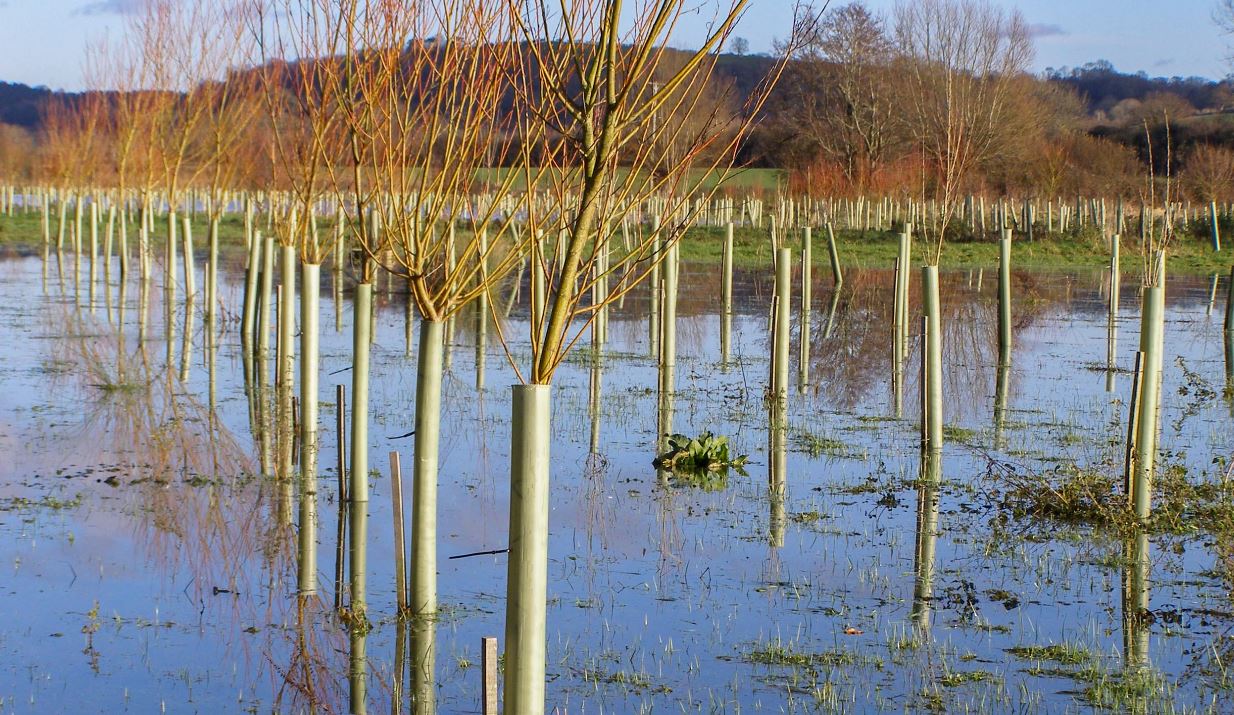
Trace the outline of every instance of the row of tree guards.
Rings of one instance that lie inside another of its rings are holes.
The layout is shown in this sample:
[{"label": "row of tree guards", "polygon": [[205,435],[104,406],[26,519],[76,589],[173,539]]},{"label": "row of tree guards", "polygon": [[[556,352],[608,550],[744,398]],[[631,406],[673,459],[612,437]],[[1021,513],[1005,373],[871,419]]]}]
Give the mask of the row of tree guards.
[{"label": "row of tree guards", "polygon": [[[57,203],[57,192],[46,189],[30,192],[9,187],[5,192],[8,213],[18,206],[28,211],[41,206],[44,242],[50,244],[52,206],[60,207],[56,246],[60,249],[68,225],[76,255],[80,255],[84,204],[89,207],[90,265],[89,287],[90,303],[94,305],[95,268],[101,205],[107,212],[103,266],[110,272],[113,237],[118,231],[121,278],[126,274],[128,262],[127,237],[131,202],[112,202],[99,195],[72,195]],[[273,287],[274,240],[253,230],[253,201],[247,197],[242,200],[246,232],[250,238],[249,262],[264,269],[247,273],[242,334],[250,345],[256,332],[256,350],[268,351],[270,302],[255,300],[258,291],[269,297]],[[942,444],[942,416],[940,404],[941,338],[936,335],[940,319],[937,301],[937,269],[928,265],[923,268],[923,321],[920,333],[924,347],[923,374],[924,393],[923,444]],[[675,361],[675,336],[660,324],[660,314],[675,315],[676,260],[674,247],[669,247],[663,270],[658,260],[650,271],[654,289],[652,296],[651,347],[660,357],[670,389]],[[427,320],[421,326],[421,354],[420,385],[428,413],[439,405],[443,322]],[[192,225],[187,210],[177,223],[175,211],[167,210],[167,282],[170,299],[175,296],[177,227],[183,240],[185,287],[189,295],[196,295]],[[1011,282],[1010,278],[1011,228],[1003,228],[999,242],[999,364],[1011,361]],[[907,294],[911,233],[905,226],[896,267],[896,374],[901,376],[908,343]],[[1150,377],[1160,372],[1161,355],[1154,345],[1158,331],[1157,301],[1162,300],[1152,288],[1164,292],[1164,269],[1147,271],[1143,355],[1143,372]],[[308,361],[315,361],[318,326],[312,307],[319,299],[315,293],[321,264],[304,262],[300,268],[307,293],[301,300],[301,352]],[[209,255],[205,290],[207,321],[211,326],[216,322],[218,300],[211,297],[217,290],[218,224],[228,205],[210,212]],[[295,334],[289,321],[281,321],[278,339],[278,373],[282,384],[294,370],[293,353],[289,345]],[[417,472],[430,476],[435,465],[436,436],[431,429],[417,429],[418,447]],[[154,212],[145,206],[138,209],[142,271],[149,272],[148,247]],[[278,252],[281,285],[294,287],[296,266],[295,246],[279,245]],[[724,314],[731,314],[732,224],[727,225],[724,249]],[[773,389],[778,393],[786,387],[787,350],[774,343]],[[802,301],[810,303],[811,228],[804,227]],[[1136,403],[1147,418],[1154,409],[1156,389],[1151,380],[1143,387],[1137,379]],[[603,252],[596,266],[593,299],[606,293],[608,276],[608,252]],[[532,274],[533,315],[537,321],[543,321],[543,281],[539,271]],[[833,229],[827,224],[829,257],[837,288],[843,281]],[[1143,441],[1151,452],[1155,420],[1146,420],[1128,440],[1130,446]],[[733,200],[725,198],[697,215],[701,224],[731,208]],[[599,344],[604,342],[607,309],[602,306],[594,318],[593,333]],[[785,287],[777,267],[776,302],[772,307],[776,327],[787,314],[778,309]],[[1115,233],[1110,241],[1112,276],[1119,272],[1119,236]],[[295,308],[294,289],[280,291],[280,311],[289,312]],[[301,404],[312,405],[306,394],[314,390],[315,369],[301,385]],[[1111,281],[1111,317],[1117,317],[1118,281]],[[489,252],[484,231],[480,232],[481,273]],[[727,356],[731,340],[727,319],[722,334],[722,352]],[[422,590],[419,599],[431,612],[434,599],[431,589]],[[1136,450],[1129,450],[1128,463],[1152,464]],[[792,199],[779,203],[784,216],[795,217]],[[361,291],[358,299],[371,305],[371,283],[361,282],[370,287]],[[481,313],[486,312],[487,290],[476,293]],[[284,412],[288,409],[290,393],[283,393],[279,400]],[[1213,248],[1219,248],[1217,221],[1213,221]],[[378,213],[371,213],[372,233],[378,233]],[[336,265],[341,265],[343,242],[337,241]],[[1215,202],[1208,207],[1212,217],[1223,215]],[[300,438],[311,445],[316,435],[307,431]],[[68,207],[74,207],[74,220],[66,221]],[[364,401],[363,384],[356,386],[360,401]],[[74,281],[79,282],[79,264],[75,262]],[[1093,200],[1087,204],[1098,208],[1106,203]],[[435,496],[428,492],[421,497],[430,503]],[[776,256],[789,255],[785,249],[778,249]],[[306,476],[314,469],[310,463],[305,466]],[[313,218],[312,234],[318,231]],[[267,225],[274,222],[272,210]],[[343,214],[336,206],[336,217]],[[432,581],[422,577],[414,581]],[[628,223],[622,222],[623,234]],[[1128,467],[1128,474],[1138,471]],[[1002,215],[1011,217],[1004,208]]]},{"label": "row of tree guards", "polygon": [[[1171,215],[1178,231],[1193,226],[1207,227],[1214,250],[1220,250],[1220,224],[1234,222],[1234,203],[1211,201],[1205,205],[1182,200],[1165,207],[1093,197],[1055,198],[1029,198],[988,202],[984,196],[967,196],[956,214],[969,228],[984,235],[997,232],[1000,214],[1008,225],[1032,241],[1037,231],[1065,233],[1096,227],[1107,233],[1133,233],[1142,237],[1165,214]],[[716,227],[734,223],[760,229],[791,229],[830,224],[837,230],[890,231],[903,224],[936,225],[945,215],[937,202],[892,197],[818,198],[779,195],[770,200],[748,195],[739,201],[730,195],[673,209],[698,217],[698,225]],[[29,185],[0,187],[0,215],[12,217],[41,204],[75,205],[81,189]],[[227,191],[216,201],[211,192],[188,190],[182,201],[185,214],[195,221],[200,213],[212,217],[215,202],[236,203],[240,192]],[[166,208],[169,198],[154,192],[152,199]],[[649,211],[664,213],[663,208],[649,202]],[[87,192],[95,194],[106,193],[100,189]]]},{"label": "row of tree guards", "polygon": [[[367,589],[368,411],[374,281],[384,274],[406,283],[420,318],[408,560],[404,549],[401,465],[392,455],[398,605],[401,613],[430,621],[438,607],[436,523],[442,377],[453,321],[464,308],[475,309],[481,331],[515,304],[526,273],[528,323],[545,330],[563,286],[559,274],[572,250],[594,253],[576,278],[577,294],[591,297],[566,320],[586,330],[597,353],[606,343],[607,310],[615,291],[622,297],[644,278],[650,281],[648,343],[660,369],[660,435],[671,433],[677,357],[678,242],[686,227],[708,226],[723,198],[701,210],[665,218],[651,201],[627,209],[606,241],[574,245],[560,233],[548,241],[531,226],[489,212],[481,225],[456,218],[433,222],[429,230],[439,239],[441,264],[464,275],[433,297],[405,270],[414,256],[391,256],[364,243],[390,233],[390,208],[370,207],[359,221],[346,218],[358,210],[342,196],[278,214],[281,201],[268,195],[238,194],[211,212],[205,290],[207,350],[215,352],[223,300],[218,290],[219,224],[226,216],[242,218],[246,260],[239,328],[246,375],[254,386],[250,411],[258,432],[262,471],[286,479],[296,473],[301,496],[298,514],[299,591],[306,598],[317,594],[317,530],[320,288],[322,262],[333,262],[337,301],[345,273],[354,275],[349,458],[344,460],[344,394],[338,393],[340,493],[347,507],[346,533],[338,534],[339,554],[346,553],[350,618],[363,623]],[[543,706],[547,584],[551,387],[530,381],[513,387],[511,414],[511,510],[507,584],[505,704],[508,712],[538,712]],[[121,289],[127,283],[129,229],[137,230],[142,333],[157,223],[166,227],[163,277],[167,315],[175,308],[179,260],[183,259],[186,357],[197,290],[191,211],[135,196],[115,197],[96,192],[13,191],[10,209],[41,212],[46,273],[53,249],[62,269],[65,230],[71,237],[74,295],[79,295],[80,257],[90,255],[87,299],[93,308],[99,262],[109,288],[114,236],[118,236]],[[912,340],[917,340],[921,357],[921,444],[928,477],[937,478],[944,439],[942,306],[937,263],[920,266],[921,313],[913,317],[909,299],[913,270],[913,225],[902,225],[894,269],[893,384],[897,417],[903,412],[904,373]],[[782,539],[786,427],[795,257],[801,266],[799,349],[800,384],[808,384],[814,230],[804,225],[798,257],[786,244],[787,221],[768,233],[774,247],[774,290],[769,308],[771,348],[768,394],[772,542]],[[1130,506],[1141,521],[1150,518],[1164,348],[1165,254],[1160,240],[1144,275],[1140,334],[1128,427],[1125,486]],[[1004,227],[999,236],[997,417],[1006,411],[1006,373],[1012,361],[1012,228]],[[726,364],[732,352],[734,223],[725,224],[721,268],[721,355]],[[1110,360],[1112,365],[1120,283],[1119,234],[1110,236]],[[832,224],[823,224],[837,300],[843,284],[840,254]],[[1234,270],[1226,310],[1226,351],[1234,355]],[[509,301],[494,300],[496,279],[519,275]],[[297,246],[285,238],[331,236],[329,248]],[[593,361],[592,398],[598,407],[600,360]],[[268,405],[263,396],[273,358],[274,398]],[[106,225],[102,261],[97,250],[99,227]],[[169,365],[175,322],[168,320]],[[342,588],[336,584],[335,605],[344,609]],[[291,496],[284,511],[290,522]]]}]

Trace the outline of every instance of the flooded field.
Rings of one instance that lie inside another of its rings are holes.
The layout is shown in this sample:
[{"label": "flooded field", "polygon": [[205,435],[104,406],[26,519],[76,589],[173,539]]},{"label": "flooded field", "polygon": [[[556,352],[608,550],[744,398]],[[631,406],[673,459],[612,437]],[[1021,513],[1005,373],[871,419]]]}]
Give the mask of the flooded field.
[{"label": "flooded field", "polygon": [[[916,337],[897,394],[892,355],[892,271],[849,270],[839,294],[816,269],[810,311],[793,302],[792,376],[786,415],[768,411],[770,270],[738,274],[729,341],[714,265],[682,265],[676,392],[659,395],[645,287],[614,310],[603,350],[578,349],[556,377],[553,421],[547,700],[554,712],[1123,712],[1230,712],[1234,698],[1234,510],[1228,465],[1234,444],[1223,331],[1226,279],[1171,275],[1167,298],[1157,524],[1139,533],[1102,523],[1100,504],[1122,480],[1133,357],[1139,333],[1138,279],[1125,275],[1120,309],[1111,325],[1106,274],[1016,273],[1014,351],[1009,369],[998,369],[995,271],[943,273],[946,443],[940,463],[921,463]],[[352,627],[336,609],[340,525],[335,384],[349,385],[351,290],[323,270],[320,402],[320,489],[311,495],[272,473],[266,414],[273,367],[246,369],[237,329],[243,279],[240,255],[228,256],[219,280],[224,313],[211,351],[200,304],[164,306],[162,286],[98,281],[92,300],[86,268],[75,281],[72,261],[9,252],[0,266],[0,557],[0,712],[481,712],[481,637],[503,637],[512,373],[496,329],[468,310],[448,330],[438,519],[440,619],[409,623],[396,619],[389,451],[412,460],[415,321],[403,296],[380,280],[372,368],[367,628]],[[747,466],[700,481],[680,480],[652,466],[663,433],[725,435]],[[297,597],[297,515],[308,501],[317,508],[317,597]],[[508,284],[493,300],[507,324],[526,320],[526,301],[507,300]]]}]

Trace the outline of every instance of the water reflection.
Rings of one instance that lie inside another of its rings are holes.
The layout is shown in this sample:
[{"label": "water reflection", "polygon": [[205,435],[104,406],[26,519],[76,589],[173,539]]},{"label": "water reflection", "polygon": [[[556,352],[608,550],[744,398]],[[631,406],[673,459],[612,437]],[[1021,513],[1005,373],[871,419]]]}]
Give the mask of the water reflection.
[{"label": "water reflection", "polygon": [[784,547],[785,528],[786,524],[787,476],[787,407],[785,399],[772,396],[767,400],[768,430],[768,465],[769,543],[774,548]]},{"label": "water reflection", "polygon": [[[842,411],[847,404],[870,422],[843,420],[848,430],[834,432],[835,438],[875,450],[897,469],[896,441],[911,443],[907,425],[893,423],[878,433],[866,429],[884,416],[887,407],[886,378],[896,372],[888,358],[890,301],[877,273],[854,271],[846,278],[846,291],[829,293],[827,317],[800,315],[807,398],[766,406],[768,482],[733,480],[729,489],[709,495],[667,488],[658,502],[647,498],[652,482],[646,451],[654,418],[657,444],[674,431],[712,428],[742,442],[743,451],[759,451],[764,413],[754,397],[732,398],[743,386],[742,371],[760,357],[765,300],[738,299],[730,348],[738,359],[722,381],[706,373],[717,357],[717,313],[696,279],[682,282],[681,311],[683,343],[679,391],[643,392],[658,376],[651,360],[615,357],[622,350],[642,354],[623,330],[645,341],[646,307],[633,298],[624,308],[615,308],[613,352],[565,367],[569,387],[577,397],[559,423],[577,426],[559,440],[562,490],[580,489],[586,500],[554,499],[554,598],[559,598],[557,629],[568,635],[580,631],[579,622],[608,624],[603,645],[605,649],[642,648],[635,624],[644,623],[651,633],[671,632],[691,658],[715,653],[691,639],[698,623],[716,625],[697,614],[730,611],[734,640],[755,638],[746,622],[771,621],[749,595],[746,542],[756,541],[758,560],[769,542],[785,576],[834,567],[831,551],[866,568],[868,554],[842,539],[826,541],[826,548],[816,548],[814,540],[833,539],[822,527],[812,532],[788,516],[824,506],[810,501],[831,488],[879,468],[875,460],[844,459],[807,461],[804,455],[788,451],[787,427],[825,410]],[[135,474],[158,473],[159,479],[134,491],[145,501],[136,518],[149,520],[133,532],[167,571],[152,575],[157,593],[166,574],[183,566],[191,597],[205,603],[205,640],[214,655],[214,640],[253,651],[248,662],[228,651],[240,665],[242,687],[265,706],[302,711],[412,710],[417,712],[473,710],[475,672],[453,667],[454,657],[468,657],[465,644],[477,629],[495,630],[483,611],[493,608],[488,572],[503,571],[501,556],[490,564],[474,561],[442,578],[469,610],[462,626],[437,628],[428,623],[392,623],[389,588],[366,589],[365,566],[382,585],[389,570],[387,518],[370,535],[365,527],[368,514],[386,507],[377,500],[340,510],[336,545],[352,551],[349,588],[337,591],[343,614],[312,599],[296,598],[295,567],[306,551],[281,524],[290,526],[292,500],[309,496],[279,466],[296,430],[285,425],[269,359],[239,359],[224,330],[216,350],[211,347],[212,330],[194,330],[180,303],[175,310],[186,330],[174,329],[182,357],[205,349],[208,370],[191,372],[182,384],[175,378],[182,363],[152,366],[145,352],[143,309],[127,316],[141,324],[142,342],[121,330],[103,340],[73,340],[74,349],[107,344],[106,354],[65,354],[59,357],[75,364],[107,367],[107,382],[150,384],[149,392],[114,391],[98,402],[107,416],[88,433],[114,435],[118,443],[156,445],[165,455],[133,454],[129,463]],[[948,359],[971,390],[954,394],[957,405],[971,399],[980,415],[977,427],[988,425],[993,383],[994,419],[1000,445],[1020,429],[1008,416],[1012,405],[1031,408],[1050,397],[1029,393],[1022,381],[1042,384],[1033,372],[1042,364],[1031,338],[1017,340],[1016,370],[993,359],[992,305],[974,297],[964,274],[945,278],[955,302],[943,304],[956,314]],[[1083,331],[1085,338],[1063,344],[1083,350],[1092,364],[1094,372],[1111,364],[1104,303],[1096,284],[1033,276],[1022,281],[1035,287],[1015,327],[1030,336],[1067,337]],[[489,471],[475,457],[470,428],[482,436],[491,425],[468,388],[446,417],[457,420],[457,449],[449,461],[457,529],[451,541],[477,544],[474,549],[503,546],[504,530],[486,527],[503,507]],[[857,578],[855,601],[881,577],[897,599],[905,596],[912,578],[912,621],[929,629],[943,585],[936,577],[936,542],[940,534],[938,464],[926,464],[916,485],[917,510],[887,508],[902,533],[915,529],[914,572]],[[382,337],[395,359],[377,384],[390,397],[380,403],[373,444],[403,431],[397,405],[409,400],[399,346],[406,303],[386,300],[380,307],[386,329]],[[589,529],[602,512],[620,527],[602,535],[601,555],[588,561],[585,587],[575,577],[574,519],[589,518]],[[1147,560],[1145,547],[1130,543],[1123,612],[1133,614],[1147,611]],[[725,660],[715,666],[724,675],[694,674],[682,659],[647,668],[653,683],[704,683],[746,672]],[[1148,628],[1142,618],[1127,621],[1127,663],[1147,663]],[[82,336],[100,332],[84,310],[48,320],[49,328]],[[601,684],[588,691],[582,702],[611,697],[614,711],[635,711],[638,697]],[[590,469],[580,469],[582,485],[572,483],[570,465],[601,464],[585,453],[599,453],[602,438],[613,466],[609,480]],[[566,654],[551,693],[569,692],[583,666]],[[822,594],[801,598],[812,622],[823,622]],[[864,527],[867,518],[836,512],[847,534]],[[776,626],[796,627],[794,609],[772,613]],[[115,424],[129,410],[151,413],[123,430]],[[661,568],[652,579],[655,530],[660,525]],[[993,634],[990,647],[975,645],[983,657],[998,657],[1001,636]],[[149,332],[157,342],[161,309],[157,292]],[[326,372],[345,367],[341,338]],[[767,514],[767,534],[749,534],[750,514],[757,523]],[[253,436],[241,446],[228,434],[228,427]],[[550,631],[550,656],[561,655],[561,641]],[[126,295],[122,284],[117,310],[123,326]],[[591,589],[601,606],[588,605],[580,589]],[[1209,297],[1209,285],[1192,285],[1191,295]],[[490,361],[491,380],[502,374],[498,361]],[[749,370],[751,383],[761,380],[761,365]],[[1220,372],[1215,344],[1209,368]],[[342,488],[336,492],[341,507],[349,502]],[[788,468],[794,469],[794,489],[788,490]],[[95,455],[89,463],[104,463],[108,458]],[[466,313],[460,328],[472,330]],[[1116,642],[1116,616],[1109,632]],[[379,494],[388,482],[374,481]],[[748,276],[738,286],[756,285]],[[494,462],[501,464],[500,440]],[[356,536],[347,542],[347,525]],[[241,380],[246,401],[239,402]]]},{"label": "water reflection", "polygon": [[[415,715],[431,715],[437,711],[436,684],[436,620],[417,617],[410,622],[411,644],[410,671],[411,677],[411,712]],[[402,662],[396,659],[400,671]]]},{"label": "water reflection", "polygon": [[913,598],[910,618],[921,631],[928,631],[931,626],[934,592],[934,579],[939,513],[939,490],[941,474],[941,454],[934,450],[923,450],[920,465],[920,476],[917,486]]},{"label": "water reflection", "polygon": [[1150,607],[1149,587],[1150,581],[1150,549],[1148,535],[1138,529],[1136,534],[1124,540],[1123,549],[1122,596],[1123,649],[1125,667],[1130,671],[1151,668],[1151,663],[1149,655],[1150,637],[1150,627],[1153,617]]}]

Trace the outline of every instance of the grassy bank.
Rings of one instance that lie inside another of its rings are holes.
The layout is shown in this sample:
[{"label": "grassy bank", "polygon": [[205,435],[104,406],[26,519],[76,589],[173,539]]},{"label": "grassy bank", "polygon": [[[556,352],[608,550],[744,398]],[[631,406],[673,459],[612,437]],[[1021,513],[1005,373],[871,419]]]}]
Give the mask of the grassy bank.
[{"label": "grassy bank", "polygon": [[[1014,239],[1012,261],[1015,269],[1102,269],[1108,267],[1109,255],[1104,242],[1098,234],[1054,234],[1046,236],[1040,231],[1032,242],[1017,235]],[[898,248],[898,236],[893,232],[840,231],[835,235],[842,265],[869,268],[893,268]],[[1226,249],[1219,253],[1213,252],[1206,238],[1179,236],[1168,253],[1169,269],[1176,272],[1194,274],[1228,273],[1234,258],[1234,250]],[[942,253],[942,267],[950,269],[992,267],[998,264],[998,243],[992,239],[947,242]],[[767,230],[739,229],[734,236],[734,264],[740,267],[770,266],[772,251]],[[719,264],[722,258],[724,230],[720,229],[700,229],[691,232],[682,243],[681,255],[684,260]],[[1124,271],[1135,272],[1142,269],[1144,259],[1138,240],[1124,239],[1121,244],[1121,265]],[[830,264],[825,230],[813,231],[813,264],[826,268]],[[801,241],[799,231],[791,231],[783,245],[799,250]],[[914,264],[928,247],[920,241],[914,243]]]},{"label": "grassy bank", "polygon": [[[1103,240],[1096,232],[1045,235],[1039,231],[1033,242],[1016,235],[1013,250],[1013,264],[1016,269],[1102,269],[1108,266],[1108,253]],[[843,266],[869,268],[892,268],[899,242],[894,232],[841,231],[835,236]],[[1219,253],[1212,251],[1206,235],[1187,234],[1177,237],[1168,255],[1170,271],[1187,274],[1228,273],[1234,260],[1234,249],[1228,248]],[[998,246],[996,240],[950,240],[942,252],[942,267],[952,269],[991,267],[998,264]],[[736,266],[747,268],[770,265],[772,252],[768,231],[740,227],[735,233],[734,260]],[[681,258],[686,261],[719,264],[722,257],[724,230],[707,228],[691,230],[681,244]],[[18,215],[13,217],[0,217],[0,244],[37,244],[42,242],[39,215]],[[1142,269],[1144,258],[1138,239],[1124,239],[1121,245],[1122,270],[1133,273]],[[230,216],[221,222],[220,243],[224,246],[241,246],[243,237],[243,222],[240,217]],[[825,230],[815,229],[813,263],[826,269],[829,263]],[[204,216],[199,216],[199,223],[194,225],[194,239],[199,250],[206,247],[206,228]],[[790,231],[784,245],[800,249],[800,231]],[[917,241],[914,246],[914,264],[925,253],[926,245]],[[162,246],[163,225],[159,222],[153,242],[157,250]],[[325,236],[331,228],[332,222],[324,219],[318,226]],[[130,247],[136,247],[136,227],[131,225],[129,232]],[[100,252],[104,227],[100,226]],[[53,219],[53,242],[57,230]]]}]

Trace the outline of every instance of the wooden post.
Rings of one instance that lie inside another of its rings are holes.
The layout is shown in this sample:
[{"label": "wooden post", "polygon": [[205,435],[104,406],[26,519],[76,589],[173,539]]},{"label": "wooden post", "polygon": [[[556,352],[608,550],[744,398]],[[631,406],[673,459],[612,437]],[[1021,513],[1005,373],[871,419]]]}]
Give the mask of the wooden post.
[{"label": "wooden post", "polygon": [[497,663],[498,659],[497,642],[496,637],[483,637],[482,642],[483,703],[482,710],[483,715],[498,715],[498,694]]},{"label": "wooden post", "polygon": [[343,579],[346,548],[346,505],[349,500],[346,464],[346,425],[345,414],[346,408],[345,387],[339,383],[336,388],[337,477],[337,497],[338,503],[334,599],[336,612],[341,606],[342,602]]},{"label": "wooden post", "polygon": [[407,610],[407,592],[405,562],[404,523],[402,503],[402,489],[400,455],[396,450],[389,453],[391,477],[391,493],[393,524],[394,528],[393,537],[394,541],[396,592],[398,611],[400,615]]},{"label": "wooden post", "polygon": [[1129,506],[1134,506],[1133,484],[1134,466],[1137,449],[1137,443],[1139,428],[1139,405],[1143,383],[1143,373],[1144,351],[1136,351],[1129,407],[1129,417],[1123,481],[1123,487]]}]

